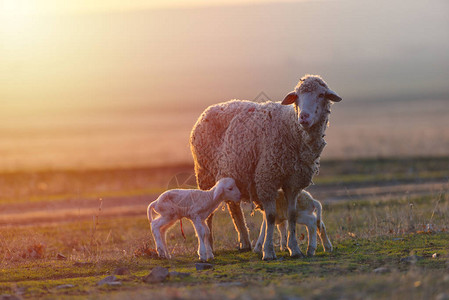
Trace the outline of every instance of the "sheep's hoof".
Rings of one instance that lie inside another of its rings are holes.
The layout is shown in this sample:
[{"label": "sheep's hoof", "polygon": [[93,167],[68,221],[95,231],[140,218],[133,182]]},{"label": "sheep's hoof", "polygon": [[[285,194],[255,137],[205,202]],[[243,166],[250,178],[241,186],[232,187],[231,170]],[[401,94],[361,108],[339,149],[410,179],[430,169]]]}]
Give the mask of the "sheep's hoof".
[{"label": "sheep's hoof", "polygon": [[253,252],[258,254],[262,254],[262,247],[258,247],[257,244],[255,248],[254,246]]},{"label": "sheep's hoof", "polygon": [[297,251],[292,251],[292,249],[288,250],[290,251],[290,257],[293,258],[303,258],[305,257],[303,253],[299,250],[299,249],[298,247]]},{"label": "sheep's hoof", "polygon": [[276,258],[277,258],[275,253],[273,252],[267,253],[269,252],[264,252],[263,255],[262,260],[267,261],[276,260]]},{"label": "sheep's hoof", "polygon": [[300,258],[304,258],[305,257],[304,254],[300,253],[298,254],[297,254],[290,255],[290,257],[295,259]]}]

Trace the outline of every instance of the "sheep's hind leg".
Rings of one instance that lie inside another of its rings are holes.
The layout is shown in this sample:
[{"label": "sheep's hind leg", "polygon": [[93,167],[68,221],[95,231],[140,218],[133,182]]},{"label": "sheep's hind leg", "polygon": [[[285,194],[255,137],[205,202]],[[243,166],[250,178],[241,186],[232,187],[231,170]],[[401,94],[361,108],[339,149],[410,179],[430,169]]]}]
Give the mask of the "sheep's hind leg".
[{"label": "sheep's hind leg", "polygon": [[236,230],[238,234],[239,246],[240,251],[251,251],[251,245],[249,237],[249,233],[241,207],[240,203],[228,202],[227,205]]},{"label": "sheep's hind leg", "polygon": [[259,236],[253,250],[253,252],[261,254],[262,252],[262,248],[264,241],[265,237],[266,225],[265,219],[263,219],[260,230],[259,235]]}]

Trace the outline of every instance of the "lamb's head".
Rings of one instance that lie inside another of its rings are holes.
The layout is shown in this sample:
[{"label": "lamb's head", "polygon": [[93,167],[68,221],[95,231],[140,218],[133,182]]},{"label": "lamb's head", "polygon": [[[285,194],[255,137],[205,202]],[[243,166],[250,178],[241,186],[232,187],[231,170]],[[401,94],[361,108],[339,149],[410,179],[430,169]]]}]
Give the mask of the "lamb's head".
[{"label": "lamb's head", "polygon": [[235,202],[239,202],[241,197],[241,194],[236,184],[234,179],[230,178],[221,178],[217,183],[214,188],[214,200],[216,200],[220,198],[222,200]]},{"label": "lamb's head", "polygon": [[324,114],[330,114],[330,101],[334,102],[338,102],[342,100],[335,92],[330,89],[326,83],[320,76],[314,75],[305,75],[299,82],[294,91],[290,92],[285,98],[282,103],[284,105],[294,104],[298,116],[298,120],[302,127],[306,129],[310,128],[320,120]]}]

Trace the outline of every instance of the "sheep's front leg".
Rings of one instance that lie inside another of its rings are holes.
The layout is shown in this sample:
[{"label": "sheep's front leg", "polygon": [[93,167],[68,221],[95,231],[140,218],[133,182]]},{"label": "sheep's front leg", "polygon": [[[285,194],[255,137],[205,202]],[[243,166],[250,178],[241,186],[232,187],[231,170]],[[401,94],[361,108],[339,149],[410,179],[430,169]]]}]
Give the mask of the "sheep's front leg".
[{"label": "sheep's front leg", "polygon": [[273,241],[273,236],[275,224],[275,212],[276,214],[275,200],[270,202],[264,202],[264,222],[266,223],[266,227],[265,238],[263,246],[263,255],[262,260],[272,260],[276,259],[276,255],[274,250]]},{"label": "sheep's front leg", "polygon": [[287,246],[291,257],[295,258],[304,257],[298,245],[296,234],[296,226],[297,216],[296,203],[297,203],[296,199],[297,193],[289,189],[284,189],[284,193],[288,204],[288,208],[287,212],[288,218],[288,241]]},{"label": "sheep's front leg", "polygon": [[200,261],[207,261],[207,252],[205,244],[205,239],[209,237],[206,236],[206,230],[204,226],[203,228],[203,222],[198,219],[194,219],[196,220],[192,220],[197,236],[198,240],[198,253]]},{"label": "sheep's front leg", "polygon": [[262,253],[262,248],[265,238],[266,225],[265,218],[264,218],[261,225],[259,236],[256,243],[253,251],[256,253]]},{"label": "sheep's front leg", "polygon": [[321,221],[320,228],[318,228],[318,232],[322,243],[325,251],[330,252],[334,251],[333,250],[333,247],[331,242],[329,239],[324,222]]},{"label": "sheep's front leg", "polygon": [[284,221],[278,224],[277,225],[278,230],[280,235],[280,250],[283,251],[288,251],[287,246],[287,220],[284,220]]},{"label": "sheep's front leg", "polygon": [[240,251],[251,251],[251,246],[248,229],[245,220],[240,204],[241,203],[227,202],[227,205],[232,219],[236,230],[238,234],[239,246]]}]

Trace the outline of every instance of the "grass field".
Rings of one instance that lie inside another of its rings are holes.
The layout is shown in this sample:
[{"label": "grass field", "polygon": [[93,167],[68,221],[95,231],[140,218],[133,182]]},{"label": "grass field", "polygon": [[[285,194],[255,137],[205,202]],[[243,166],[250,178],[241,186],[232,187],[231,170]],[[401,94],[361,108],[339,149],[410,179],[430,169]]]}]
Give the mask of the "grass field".
[{"label": "grass field", "polygon": [[[159,260],[154,254],[154,247],[145,213],[145,206],[169,185],[174,176],[191,172],[191,166],[130,169],[75,171],[15,172],[0,174],[0,226],[0,295],[13,295],[24,298],[81,298],[144,299],[148,298],[243,299],[259,298],[264,299],[446,299],[449,295],[449,157],[428,158],[343,160],[323,161],[320,173],[310,191],[324,203],[324,219],[335,250],[331,253],[325,253],[320,245],[314,258],[290,259],[286,253],[277,252],[278,261],[262,262],[260,256],[251,252],[237,252],[237,237],[227,211],[219,210],[215,219],[216,255],[212,270],[195,271],[197,239],[189,222],[183,222],[187,239],[183,241],[178,224],[168,234],[168,245],[175,259]],[[142,280],[156,266],[167,266],[170,270],[189,274],[185,277],[173,275],[162,283],[151,284]],[[245,212],[252,239],[256,238],[261,220],[259,212],[250,217],[251,207],[245,204]],[[116,275],[118,284],[98,286],[99,281],[115,272],[119,268],[125,268],[125,275]],[[304,227],[299,227],[298,236],[304,252],[307,244]]]}]

